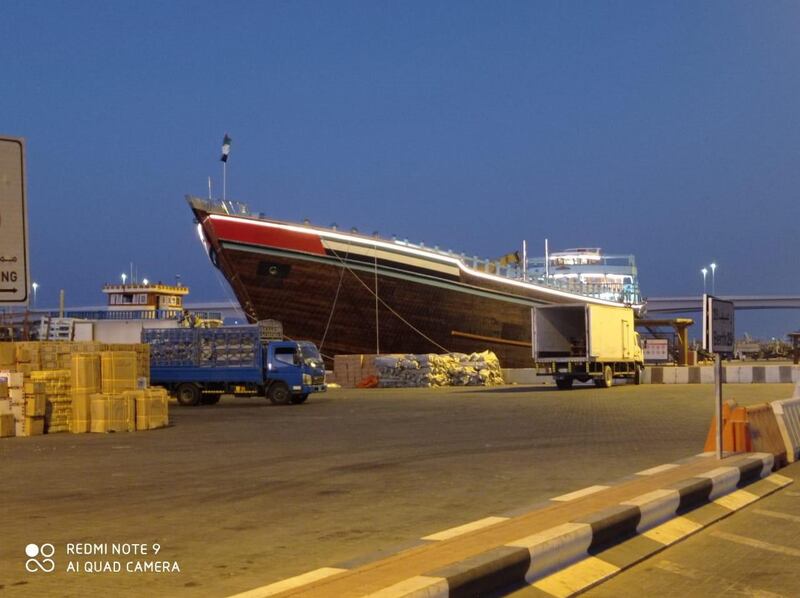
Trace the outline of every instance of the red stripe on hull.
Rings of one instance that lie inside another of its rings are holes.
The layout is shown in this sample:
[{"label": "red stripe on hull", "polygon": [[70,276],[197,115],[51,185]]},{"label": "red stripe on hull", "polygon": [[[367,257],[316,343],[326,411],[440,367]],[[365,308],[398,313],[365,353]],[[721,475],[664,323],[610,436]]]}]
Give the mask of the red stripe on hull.
[{"label": "red stripe on hull", "polygon": [[205,225],[211,228],[215,237],[219,239],[242,243],[322,255],[327,254],[318,235],[296,232],[280,228],[267,227],[252,223],[244,219],[237,221],[215,218],[209,218]]}]

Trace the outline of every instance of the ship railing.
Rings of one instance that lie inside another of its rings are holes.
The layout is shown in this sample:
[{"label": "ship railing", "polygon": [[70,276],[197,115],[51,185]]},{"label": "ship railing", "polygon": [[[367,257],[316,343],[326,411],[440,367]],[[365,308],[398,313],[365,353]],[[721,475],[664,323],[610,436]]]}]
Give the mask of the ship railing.
[{"label": "ship railing", "polygon": [[531,281],[555,289],[588,297],[607,300],[629,304],[641,304],[641,296],[638,285],[634,283],[617,284],[581,282],[575,279],[558,279],[538,277]]},{"label": "ship railing", "polygon": [[[180,320],[187,314],[182,310],[108,310],[72,311],[68,310],[64,312],[64,317],[68,318],[94,320]],[[222,312],[206,311],[200,312],[189,312],[205,320],[223,320]],[[61,316],[58,311],[42,312],[43,316],[56,318]]]},{"label": "ship railing", "polygon": [[191,201],[209,212],[218,212],[227,214],[252,216],[247,204],[239,201],[224,199],[206,198],[202,198],[191,196]]}]

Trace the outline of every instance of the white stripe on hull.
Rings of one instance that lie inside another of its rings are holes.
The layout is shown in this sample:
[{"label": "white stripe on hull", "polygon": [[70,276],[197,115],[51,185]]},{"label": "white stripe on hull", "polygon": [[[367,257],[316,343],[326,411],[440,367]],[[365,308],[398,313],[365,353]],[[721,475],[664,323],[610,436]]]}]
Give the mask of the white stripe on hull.
[{"label": "white stripe on hull", "polygon": [[457,267],[411,256],[382,250],[372,247],[367,247],[339,242],[323,238],[322,243],[325,248],[335,251],[338,256],[343,259],[347,256],[351,256],[355,255],[367,257],[373,261],[377,255],[377,259],[415,267],[459,277],[459,270]]}]

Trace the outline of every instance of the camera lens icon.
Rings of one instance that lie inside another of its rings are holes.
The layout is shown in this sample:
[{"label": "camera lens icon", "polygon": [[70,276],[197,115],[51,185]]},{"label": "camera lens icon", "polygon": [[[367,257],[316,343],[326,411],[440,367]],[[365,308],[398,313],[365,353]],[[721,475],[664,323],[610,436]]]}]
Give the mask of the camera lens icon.
[{"label": "camera lens icon", "polygon": [[52,572],[55,568],[55,561],[51,558],[55,552],[55,548],[53,544],[47,543],[40,545],[32,543],[25,546],[25,554],[29,557],[24,566],[28,572],[33,573],[40,571],[47,573]]}]

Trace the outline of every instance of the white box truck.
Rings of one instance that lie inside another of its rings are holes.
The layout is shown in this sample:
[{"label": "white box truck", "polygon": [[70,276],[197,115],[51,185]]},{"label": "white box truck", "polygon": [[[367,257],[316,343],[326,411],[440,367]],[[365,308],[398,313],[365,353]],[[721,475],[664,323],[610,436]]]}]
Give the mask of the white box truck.
[{"label": "white box truck", "polygon": [[537,306],[532,309],[532,338],[533,356],[538,374],[552,375],[559,389],[571,388],[575,380],[586,382],[592,379],[597,387],[611,387],[614,378],[629,378],[640,384],[644,360],[638,334],[634,328],[634,310],[628,307],[587,304]]}]

